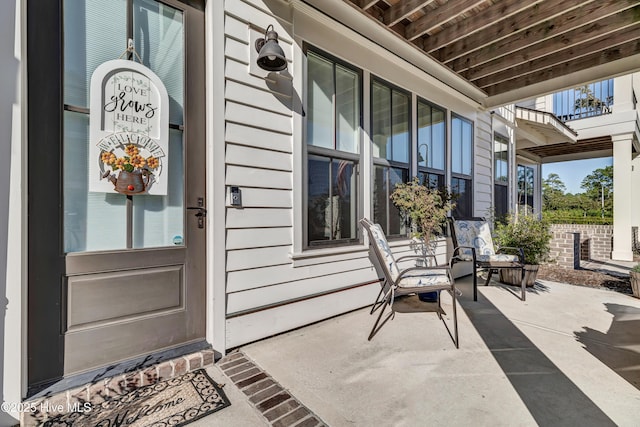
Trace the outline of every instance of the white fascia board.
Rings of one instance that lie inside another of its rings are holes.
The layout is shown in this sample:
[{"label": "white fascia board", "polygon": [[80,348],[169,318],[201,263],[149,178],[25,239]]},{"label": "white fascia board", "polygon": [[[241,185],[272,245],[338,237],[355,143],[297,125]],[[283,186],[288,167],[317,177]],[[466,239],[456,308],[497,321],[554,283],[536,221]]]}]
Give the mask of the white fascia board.
[{"label": "white fascia board", "polygon": [[640,120],[636,111],[632,110],[626,111],[582,119],[569,122],[569,124],[578,134],[578,139],[586,139],[610,135],[636,132],[638,136],[638,124]]},{"label": "white fascia board", "polygon": [[403,39],[395,35],[384,26],[367,17],[346,2],[339,0],[290,0],[293,7],[300,12],[310,16],[331,26],[335,26],[337,22],[366,39],[370,44],[368,48],[380,54],[396,56],[404,61],[412,68],[422,73],[426,73],[434,85],[443,84],[452,89],[451,93],[465,103],[474,102],[479,108],[485,104],[486,94],[451,70],[430,57],[427,53]]}]

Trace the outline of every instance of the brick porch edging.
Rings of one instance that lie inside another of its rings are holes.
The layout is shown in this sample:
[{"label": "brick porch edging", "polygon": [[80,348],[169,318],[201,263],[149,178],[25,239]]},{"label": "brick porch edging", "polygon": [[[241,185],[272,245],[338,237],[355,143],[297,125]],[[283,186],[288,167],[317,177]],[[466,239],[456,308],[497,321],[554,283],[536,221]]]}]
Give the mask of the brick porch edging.
[{"label": "brick porch edging", "polygon": [[317,415],[313,413],[245,355],[242,351],[236,350],[219,360],[217,364],[228,378],[246,395],[257,410],[264,416],[272,427],[303,427],[328,426]]},{"label": "brick porch edging", "polygon": [[[96,405],[119,395],[124,395],[138,388],[176,377],[197,369],[213,365],[214,361],[214,350],[207,349],[159,363],[149,367],[115,376],[106,378],[49,396],[26,400],[30,406],[36,409],[34,412],[21,412],[21,426],[36,426],[46,421],[50,415],[55,416],[78,404],[90,403]],[[57,411],[57,408],[64,408],[64,411]]]}]

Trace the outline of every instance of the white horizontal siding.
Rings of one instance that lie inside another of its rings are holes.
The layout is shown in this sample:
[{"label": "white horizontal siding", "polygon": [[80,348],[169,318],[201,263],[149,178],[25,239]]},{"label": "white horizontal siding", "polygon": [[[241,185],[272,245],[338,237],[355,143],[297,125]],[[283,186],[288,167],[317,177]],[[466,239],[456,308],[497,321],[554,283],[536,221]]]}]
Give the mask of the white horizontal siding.
[{"label": "white horizontal siding", "polygon": [[476,180],[474,184],[481,185],[492,185],[493,181],[490,176],[488,176],[484,174],[479,174],[476,176]]},{"label": "white horizontal siding", "polygon": [[[265,304],[265,298],[273,302],[304,296],[304,283],[298,284],[298,290],[288,296],[294,285],[286,285],[269,296],[263,295],[261,289],[272,284],[272,277],[265,272],[275,269],[290,270],[293,233],[292,215],[293,199],[292,194],[293,88],[290,76],[271,73],[256,73],[251,59],[255,54],[252,40],[271,24],[278,33],[280,45],[288,58],[293,58],[292,27],[286,18],[291,15],[291,7],[284,3],[258,0],[225,0],[225,122],[225,184],[241,187],[242,209],[226,208],[226,274],[237,279],[227,281],[227,291],[245,293],[244,298],[237,294],[227,306],[227,313],[254,308]],[[288,283],[296,280],[286,276],[282,281]],[[234,290],[228,286],[231,282],[238,283]],[[254,277],[250,282],[244,281],[245,277]]]},{"label": "white horizontal siding", "polygon": [[225,132],[226,136],[226,141],[239,144],[291,153],[292,151],[292,140],[291,135],[282,134],[262,129],[259,129],[246,125],[234,123],[227,123]]},{"label": "white horizontal siding", "polygon": [[237,209],[233,208],[228,208],[226,218],[227,228],[246,228],[269,227],[292,227],[292,217],[290,209],[286,209],[270,208],[266,209],[252,208]]},{"label": "white horizontal siding", "polygon": [[[314,278],[309,278],[299,281],[258,288],[240,292],[228,293],[227,300],[227,313],[231,314],[259,307],[303,298],[311,295],[325,293],[334,290],[346,287],[352,284],[370,282],[376,280],[376,276],[368,269],[351,271]],[[366,301],[366,303],[371,303],[374,301]]]},{"label": "white horizontal siding", "polygon": [[231,101],[227,101],[225,112],[227,121],[245,124],[282,133],[292,134],[292,120],[290,116],[271,112],[261,108],[236,103]]},{"label": "white horizontal siding", "polygon": [[275,31],[278,32],[279,40],[290,45],[293,39],[289,34],[291,34],[291,9],[287,6],[278,2],[269,2],[268,6],[266,2],[254,0],[225,0],[225,10],[226,14],[233,17],[239,21],[249,23],[257,28],[266,29],[269,25],[273,25]]},{"label": "white horizontal siding", "polygon": [[227,251],[227,271],[241,270],[280,264],[284,264],[290,262],[289,256],[290,250],[290,246],[277,246],[279,247],[258,248]]},{"label": "white horizontal siding", "polygon": [[279,152],[231,144],[227,144],[226,161],[227,165],[238,165],[291,172],[292,168],[292,159],[290,154]]},{"label": "white horizontal siding", "polygon": [[228,250],[275,246],[292,245],[292,231],[291,227],[276,227],[274,228],[262,228],[240,229],[229,229],[227,232],[227,248]]},{"label": "white horizontal siding", "polygon": [[250,45],[249,24],[245,21],[236,18],[236,17],[227,14],[225,17],[225,26],[224,30],[226,38],[232,38],[239,41],[245,43],[243,44]]},{"label": "white horizontal siding", "polygon": [[226,85],[225,94],[226,99],[237,103],[252,104],[259,105],[261,109],[291,117],[291,96],[281,96],[276,92],[271,91],[245,85],[241,83],[229,80]]},{"label": "white horizontal siding", "polygon": [[278,171],[239,166],[232,165],[228,165],[226,169],[226,184],[230,185],[282,189],[292,189],[292,177],[290,172]]},{"label": "white horizontal siding", "polygon": [[[371,284],[352,289],[305,300],[228,319],[226,323],[226,347],[231,348],[269,336],[286,331],[372,304],[380,288],[378,284]],[[369,331],[362,331],[364,337]]]},{"label": "white horizontal siding", "polygon": [[241,42],[233,38],[227,37],[225,40],[225,56],[232,58],[248,66],[250,57],[249,48],[249,44]]},{"label": "white horizontal siding", "polygon": [[243,187],[241,195],[243,208],[292,208],[292,196],[291,191],[285,190],[274,190],[270,189]]},{"label": "white horizontal siding", "polygon": [[229,272],[227,278],[227,288],[228,292],[235,292],[265,286],[294,281],[298,282],[305,279],[333,275],[337,273],[368,268],[372,275],[373,271],[370,260],[362,253],[360,258],[332,262],[308,266],[298,267],[294,267],[290,264],[286,265],[271,266],[249,270]]},{"label": "white horizontal siding", "polygon": [[491,134],[490,116],[485,113],[480,113],[477,118],[474,166],[475,175],[474,188],[474,215],[481,216],[487,216],[493,205],[493,189],[492,152],[493,138]]}]

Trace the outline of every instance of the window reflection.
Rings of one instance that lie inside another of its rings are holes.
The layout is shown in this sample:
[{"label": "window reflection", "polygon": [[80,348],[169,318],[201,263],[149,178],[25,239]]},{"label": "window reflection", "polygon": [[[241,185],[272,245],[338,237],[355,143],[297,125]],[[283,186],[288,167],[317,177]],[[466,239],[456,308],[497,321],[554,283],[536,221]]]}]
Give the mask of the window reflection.
[{"label": "window reflection", "polygon": [[344,244],[357,240],[358,199],[357,176],[361,112],[361,89],[359,72],[315,51],[307,50],[307,106],[306,117],[307,139],[307,232],[306,241],[309,246]]},{"label": "window reflection", "polygon": [[452,175],[451,188],[456,204],[454,211],[454,217],[468,218],[473,216],[473,192],[472,169],[473,145],[473,123],[470,121],[458,116],[453,116],[451,121],[452,123],[452,138],[451,142],[452,148]]},{"label": "window reflection", "polygon": [[333,148],[333,106],[332,102],[333,90],[333,67],[332,63],[309,51],[308,56],[308,64],[307,68],[308,72],[308,88],[307,92],[308,100],[307,123],[307,144],[322,147]]},{"label": "window reflection", "polygon": [[401,217],[400,212],[390,200],[390,196],[394,189],[396,184],[403,182],[407,182],[409,178],[409,173],[408,169],[383,166],[375,166],[374,171],[374,192],[373,196],[374,204],[374,222],[379,223],[388,236],[406,236],[408,230],[404,222]]},{"label": "window reflection", "polygon": [[357,218],[356,209],[356,182],[355,163],[347,160],[327,158],[316,156],[309,156],[308,185],[308,233],[310,245],[319,244],[325,241],[331,241],[356,238],[356,222]]},{"label": "window reflection", "polygon": [[534,208],[533,193],[534,195],[534,171],[533,167],[518,165],[517,171],[518,183],[518,198],[519,212],[526,213],[532,213]]},{"label": "window reflection", "polygon": [[403,163],[409,163],[410,129],[410,97],[405,93],[387,86],[375,80],[372,85],[372,126],[374,149],[374,156],[380,158]]},{"label": "window reflection", "polygon": [[422,101],[418,101],[418,165],[432,169],[444,170],[445,160],[445,132],[444,111],[436,107],[430,105]]},{"label": "window reflection", "polygon": [[456,178],[454,177],[451,182],[451,187],[454,198],[456,204],[452,215],[457,218],[469,218],[473,216],[472,207],[471,179]]},{"label": "window reflection", "polygon": [[505,218],[508,211],[508,138],[496,133],[494,136],[494,214],[496,220],[501,220]]}]

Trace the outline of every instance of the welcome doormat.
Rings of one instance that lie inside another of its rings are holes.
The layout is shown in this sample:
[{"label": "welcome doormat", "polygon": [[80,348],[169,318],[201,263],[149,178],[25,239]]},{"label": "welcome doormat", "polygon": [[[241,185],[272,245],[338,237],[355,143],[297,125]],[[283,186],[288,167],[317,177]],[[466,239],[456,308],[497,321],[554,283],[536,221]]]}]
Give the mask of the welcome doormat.
[{"label": "welcome doormat", "polygon": [[65,427],[69,426],[98,427],[151,427],[182,426],[229,406],[230,402],[223,391],[206,373],[202,368],[185,374],[181,376],[137,389],[127,394],[115,397],[98,405],[88,405],[84,411],[71,412],[57,416],[46,421],[43,425],[47,427]]}]

